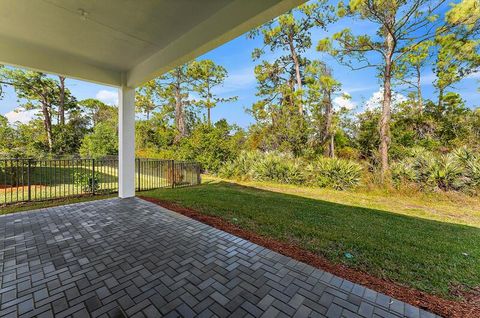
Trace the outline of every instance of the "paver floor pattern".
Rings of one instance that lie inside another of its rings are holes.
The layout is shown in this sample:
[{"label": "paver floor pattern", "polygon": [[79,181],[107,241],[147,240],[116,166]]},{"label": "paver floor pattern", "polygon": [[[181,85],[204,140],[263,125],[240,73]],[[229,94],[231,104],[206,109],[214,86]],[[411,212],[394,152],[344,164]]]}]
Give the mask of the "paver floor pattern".
[{"label": "paver floor pattern", "polygon": [[432,314],[257,245],[137,198],[125,199],[110,199],[20,213],[0,217],[0,294],[1,300],[0,317],[194,317],[378,317],[434,317]]}]

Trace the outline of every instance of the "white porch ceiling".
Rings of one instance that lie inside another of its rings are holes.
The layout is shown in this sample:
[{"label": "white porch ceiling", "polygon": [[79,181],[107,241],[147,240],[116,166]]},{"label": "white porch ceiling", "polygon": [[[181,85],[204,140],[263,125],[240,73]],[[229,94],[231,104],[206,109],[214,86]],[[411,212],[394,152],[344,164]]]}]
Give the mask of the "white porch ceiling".
[{"label": "white porch ceiling", "polygon": [[135,87],[153,78],[230,40],[304,2],[304,0],[0,0],[0,63],[18,66],[114,86],[123,86]]}]

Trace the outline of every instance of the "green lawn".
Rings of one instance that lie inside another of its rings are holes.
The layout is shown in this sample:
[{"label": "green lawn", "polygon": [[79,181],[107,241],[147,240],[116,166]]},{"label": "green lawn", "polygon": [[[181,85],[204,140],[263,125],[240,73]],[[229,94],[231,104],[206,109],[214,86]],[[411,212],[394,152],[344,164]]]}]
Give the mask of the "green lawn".
[{"label": "green lawn", "polygon": [[[247,229],[278,240],[294,244],[323,256],[336,263],[343,263],[379,277],[384,278],[434,294],[449,298],[453,297],[449,292],[449,287],[455,284],[471,287],[480,286],[480,228],[478,199],[463,199],[459,202],[415,195],[406,196],[371,192],[346,192],[259,183],[246,183],[242,185],[230,182],[216,180],[192,188],[165,189],[143,192],[142,195],[171,201],[209,215],[218,216]],[[354,256],[351,260],[344,256],[348,252]],[[460,208],[460,213],[454,213]]]}]

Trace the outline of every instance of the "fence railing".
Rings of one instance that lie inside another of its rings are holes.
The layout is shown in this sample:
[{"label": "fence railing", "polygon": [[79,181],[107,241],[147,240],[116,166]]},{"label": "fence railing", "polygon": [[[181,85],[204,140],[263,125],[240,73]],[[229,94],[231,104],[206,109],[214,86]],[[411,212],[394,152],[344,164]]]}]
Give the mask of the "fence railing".
[{"label": "fence railing", "polygon": [[[118,192],[118,159],[74,159],[68,160],[64,159],[48,160],[22,159],[1,159],[0,164],[0,205],[23,202],[48,200],[74,196],[105,194]],[[135,182],[137,191],[150,190],[158,188],[164,188],[181,187],[195,185],[200,183],[200,165],[193,162],[137,158],[135,162]]]}]

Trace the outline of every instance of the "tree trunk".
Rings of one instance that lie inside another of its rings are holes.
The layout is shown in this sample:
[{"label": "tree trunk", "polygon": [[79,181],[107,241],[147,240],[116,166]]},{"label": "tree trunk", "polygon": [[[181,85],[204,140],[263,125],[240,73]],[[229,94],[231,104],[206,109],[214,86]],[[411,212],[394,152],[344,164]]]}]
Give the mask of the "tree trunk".
[{"label": "tree trunk", "polygon": [[[302,80],[300,70],[300,63],[295,49],[293,43],[293,34],[289,34],[289,46],[291,54],[292,59],[294,63],[297,89],[301,94],[302,88]],[[303,115],[303,102],[300,94],[300,98],[298,102],[298,110],[300,115]]]},{"label": "tree trunk", "polygon": [[59,122],[61,125],[65,125],[65,77],[61,76],[59,76],[60,84],[60,92],[59,111]]},{"label": "tree trunk", "polygon": [[177,133],[175,137],[174,142],[177,143],[183,138],[186,136],[185,120],[184,115],[183,103],[181,95],[181,89],[180,84],[178,81],[175,87],[175,124],[177,129]]},{"label": "tree trunk", "polygon": [[439,88],[438,103],[438,107],[439,109],[442,113],[443,115],[443,106],[444,92],[444,88],[442,87]]},{"label": "tree trunk", "polygon": [[382,111],[379,124],[380,142],[379,148],[381,181],[384,183],[389,180],[389,167],[388,152],[391,138],[390,133],[391,105],[391,98],[392,94],[391,89],[392,63],[392,59],[394,48],[394,40],[392,35],[387,31],[385,39],[386,48],[384,76],[384,87],[382,107]]},{"label": "tree trunk", "polygon": [[208,126],[211,126],[211,108],[209,107],[207,107],[207,118]]},{"label": "tree trunk", "polygon": [[47,106],[45,103],[42,103],[42,112],[43,116],[44,126],[47,136],[47,140],[48,144],[49,152],[52,152],[53,146],[52,126],[51,120],[51,116]]},{"label": "tree trunk", "polygon": [[207,107],[207,117],[208,125],[210,128],[211,124],[211,109],[213,105],[211,104],[210,99],[211,93],[210,89],[211,89],[210,85],[208,85],[207,92],[207,99],[206,103]]},{"label": "tree trunk", "polygon": [[[332,158],[336,157],[335,156],[334,151],[334,143],[333,120],[333,107],[331,99],[331,90],[325,90],[324,95],[325,115],[324,138],[323,137],[324,143],[324,152],[325,156]],[[326,148],[325,146],[326,143]]]},{"label": "tree trunk", "polygon": [[93,129],[96,126],[97,122],[97,112],[96,110],[92,108],[91,114]]},{"label": "tree trunk", "polygon": [[335,158],[335,154],[334,139],[334,134],[331,134],[328,149],[328,156],[331,158]]},{"label": "tree trunk", "polygon": [[417,76],[417,105],[419,113],[422,114],[423,112],[423,100],[421,88],[421,73],[420,68],[417,64],[416,68]]}]

